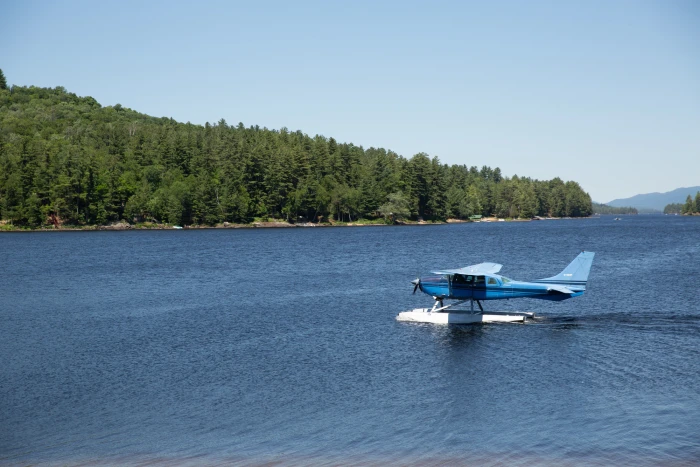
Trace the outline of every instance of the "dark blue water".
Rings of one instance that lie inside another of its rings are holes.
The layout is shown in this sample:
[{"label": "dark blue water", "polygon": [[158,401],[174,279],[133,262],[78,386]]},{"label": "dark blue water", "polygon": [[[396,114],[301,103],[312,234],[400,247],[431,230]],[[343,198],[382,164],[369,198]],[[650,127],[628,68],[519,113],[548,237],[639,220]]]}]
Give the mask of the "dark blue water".
[{"label": "dark blue water", "polygon": [[[36,233],[0,234],[0,463],[251,463],[318,464],[322,463],[483,464],[698,464],[700,455],[700,218],[640,216],[581,220],[434,226],[241,230]],[[502,273],[517,280],[548,277],[562,270],[582,249],[597,252],[586,295],[560,303],[524,299],[485,303],[487,309],[535,311],[540,318],[527,324],[444,326],[395,322],[398,311],[432,305],[430,297],[412,293],[411,280],[426,271],[492,261],[504,264]]]}]

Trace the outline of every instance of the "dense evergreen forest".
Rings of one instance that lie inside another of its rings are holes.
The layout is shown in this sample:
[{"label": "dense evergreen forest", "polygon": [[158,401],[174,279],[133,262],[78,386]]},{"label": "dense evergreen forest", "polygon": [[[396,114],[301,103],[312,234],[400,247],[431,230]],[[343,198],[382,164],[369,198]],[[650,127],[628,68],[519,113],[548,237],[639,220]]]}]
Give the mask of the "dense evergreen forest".
[{"label": "dense evergreen forest", "polygon": [[356,146],[319,135],[312,137],[299,131],[270,130],[256,126],[230,125],[224,120],[203,126],[145,115],[119,105],[103,107],[92,97],[80,97],[61,88],[13,87],[0,90],[0,215],[4,224],[33,227],[50,224],[93,225],[125,220],[129,222],[149,221],[183,225],[251,222],[256,218],[279,218],[291,221],[354,221],[358,219],[427,219],[465,218],[477,214],[526,219],[535,216],[589,216],[592,212],[591,198],[576,182],[559,180],[541,181],[523,177],[503,177],[499,168],[441,164],[438,158],[421,153],[407,159],[389,150]]},{"label": "dense evergreen forest", "polygon": [[689,194],[687,197],[685,203],[673,203],[666,205],[663,212],[666,214],[678,214],[689,215],[700,214],[700,192],[697,192],[694,199]]},{"label": "dense evergreen forest", "polygon": [[612,214],[617,215],[628,214],[638,214],[638,209],[631,207],[612,207],[605,204],[596,203],[592,203],[592,209],[595,214]]},{"label": "dense evergreen forest", "polygon": [[680,214],[682,213],[684,208],[684,204],[682,203],[672,203],[665,206],[664,211],[663,209],[664,214]]}]

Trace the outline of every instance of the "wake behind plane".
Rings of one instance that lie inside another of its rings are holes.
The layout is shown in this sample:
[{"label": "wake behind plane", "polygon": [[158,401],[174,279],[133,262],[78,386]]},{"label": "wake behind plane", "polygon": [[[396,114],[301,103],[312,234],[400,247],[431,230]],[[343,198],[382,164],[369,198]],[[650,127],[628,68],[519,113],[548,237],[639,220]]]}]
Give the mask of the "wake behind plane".
[{"label": "wake behind plane", "polygon": [[[441,323],[510,322],[522,321],[533,313],[521,313],[485,312],[480,301],[520,298],[524,297],[554,301],[560,301],[580,296],[585,292],[588,278],[595,253],[584,251],[577,256],[562,272],[552,277],[530,281],[517,281],[498,274],[503,265],[495,263],[482,263],[457,269],[450,269],[433,271],[431,275],[422,277],[413,281],[415,293],[419,290],[433,297],[436,302],[431,309],[422,308],[400,313],[396,318],[401,321],[411,321]],[[470,301],[471,310],[455,310],[451,308]],[[443,300],[456,300],[456,302],[445,306]],[[474,312],[474,303],[478,305],[480,312]]]}]

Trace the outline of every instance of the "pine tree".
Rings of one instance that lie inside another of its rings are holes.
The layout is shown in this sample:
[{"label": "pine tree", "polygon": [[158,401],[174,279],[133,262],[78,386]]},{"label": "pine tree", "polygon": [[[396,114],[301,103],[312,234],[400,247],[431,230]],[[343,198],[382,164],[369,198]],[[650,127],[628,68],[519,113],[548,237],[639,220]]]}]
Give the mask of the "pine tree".
[{"label": "pine tree", "polygon": [[1,69],[0,70],[0,90],[5,90],[8,88],[6,79]]},{"label": "pine tree", "polygon": [[401,191],[390,194],[387,196],[388,202],[379,207],[379,211],[382,216],[384,216],[387,221],[392,220],[390,221],[405,219],[410,215],[409,203]]},{"label": "pine tree", "polygon": [[687,197],[685,204],[683,208],[683,214],[690,214],[694,212],[695,210],[695,204],[690,194]]},{"label": "pine tree", "polygon": [[695,212],[696,212],[700,213],[700,192],[699,190],[696,194],[695,199]]}]

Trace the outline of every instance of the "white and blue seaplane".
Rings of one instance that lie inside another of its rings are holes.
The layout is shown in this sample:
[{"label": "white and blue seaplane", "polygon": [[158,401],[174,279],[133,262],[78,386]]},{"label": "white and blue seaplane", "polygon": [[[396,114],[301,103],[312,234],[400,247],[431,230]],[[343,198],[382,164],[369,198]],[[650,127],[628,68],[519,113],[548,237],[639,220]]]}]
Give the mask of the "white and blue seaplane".
[{"label": "white and blue seaplane", "polygon": [[[485,312],[480,301],[519,298],[530,298],[559,301],[579,296],[584,293],[594,256],[594,252],[582,252],[560,273],[552,277],[527,282],[513,280],[498,274],[503,265],[494,263],[482,263],[464,268],[435,271],[430,275],[414,280],[414,294],[418,289],[434,298],[436,304],[431,308],[421,308],[399,313],[396,320],[405,321],[450,324],[464,324],[488,322],[522,322],[528,317],[534,317],[534,313],[518,312]],[[467,302],[471,303],[469,309],[455,308]],[[444,300],[456,300],[456,302],[444,306]],[[478,305],[479,311],[475,311],[474,303]]]}]

